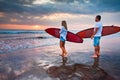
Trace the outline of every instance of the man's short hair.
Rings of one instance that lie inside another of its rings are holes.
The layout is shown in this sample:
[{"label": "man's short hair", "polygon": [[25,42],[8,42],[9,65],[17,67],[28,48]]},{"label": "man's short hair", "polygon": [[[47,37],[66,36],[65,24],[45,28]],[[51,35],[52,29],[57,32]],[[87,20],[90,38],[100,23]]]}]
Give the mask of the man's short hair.
[{"label": "man's short hair", "polygon": [[101,20],[101,16],[99,15],[95,16],[100,20]]}]

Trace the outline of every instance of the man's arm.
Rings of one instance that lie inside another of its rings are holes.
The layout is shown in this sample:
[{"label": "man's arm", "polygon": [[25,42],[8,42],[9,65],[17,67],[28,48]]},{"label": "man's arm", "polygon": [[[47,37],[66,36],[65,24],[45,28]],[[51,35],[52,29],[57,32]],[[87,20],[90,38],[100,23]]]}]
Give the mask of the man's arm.
[{"label": "man's arm", "polygon": [[93,35],[91,36],[91,40],[97,32],[98,30],[98,28],[96,26],[94,33],[93,31]]}]

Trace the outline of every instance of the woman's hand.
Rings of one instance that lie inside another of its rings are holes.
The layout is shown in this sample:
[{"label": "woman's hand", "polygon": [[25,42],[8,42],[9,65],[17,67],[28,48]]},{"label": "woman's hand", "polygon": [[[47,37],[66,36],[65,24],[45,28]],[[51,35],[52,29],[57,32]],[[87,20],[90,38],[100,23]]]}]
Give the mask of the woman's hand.
[{"label": "woman's hand", "polygon": [[92,40],[94,37],[94,35],[92,35],[91,38]]}]

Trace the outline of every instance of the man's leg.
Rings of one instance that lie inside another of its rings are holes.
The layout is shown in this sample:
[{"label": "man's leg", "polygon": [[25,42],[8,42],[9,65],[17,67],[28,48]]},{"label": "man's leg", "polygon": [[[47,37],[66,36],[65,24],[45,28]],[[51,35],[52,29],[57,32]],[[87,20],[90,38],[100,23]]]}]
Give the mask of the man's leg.
[{"label": "man's leg", "polygon": [[94,46],[94,55],[91,57],[97,57],[98,51],[98,46]]},{"label": "man's leg", "polygon": [[100,46],[98,46],[98,54],[96,55],[100,56]]},{"label": "man's leg", "polygon": [[94,53],[93,57],[96,57],[100,55],[100,46],[99,45],[100,41],[100,37],[94,37]]}]

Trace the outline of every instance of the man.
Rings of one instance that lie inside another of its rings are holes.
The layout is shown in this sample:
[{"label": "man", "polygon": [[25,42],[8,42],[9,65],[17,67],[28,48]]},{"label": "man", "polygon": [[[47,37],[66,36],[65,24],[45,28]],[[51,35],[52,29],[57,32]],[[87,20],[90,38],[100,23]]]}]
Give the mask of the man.
[{"label": "man", "polygon": [[97,15],[95,19],[96,25],[95,23],[93,35],[92,34],[91,39],[94,38],[94,47],[95,51],[93,56],[91,57],[98,57],[100,54],[100,39],[102,35],[102,30],[103,26],[101,22],[100,23],[101,19],[101,16],[99,15]]}]

